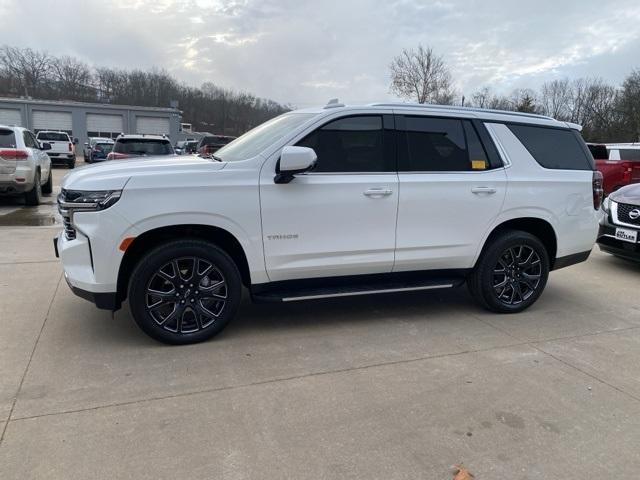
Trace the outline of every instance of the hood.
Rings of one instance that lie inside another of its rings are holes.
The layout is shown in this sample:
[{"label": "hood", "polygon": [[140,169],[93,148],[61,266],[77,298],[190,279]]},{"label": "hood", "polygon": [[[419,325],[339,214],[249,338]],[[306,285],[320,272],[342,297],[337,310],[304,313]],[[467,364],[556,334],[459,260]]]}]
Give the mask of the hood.
[{"label": "hood", "polygon": [[629,204],[636,205],[640,206],[640,184],[632,184],[621,188],[609,196],[610,200],[614,201],[618,203],[624,203]]},{"label": "hood", "polygon": [[66,175],[62,182],[62,188],[74,190],[121,190],[129,179],[134,176],[143,175],[147,176],[157,174],[162,175],[184,173],[208,172],[222,169],[227,164],[195,156],[161,156],[159,157],[146,157],[139,159],[133,159],[113,160],[80,168]]}]

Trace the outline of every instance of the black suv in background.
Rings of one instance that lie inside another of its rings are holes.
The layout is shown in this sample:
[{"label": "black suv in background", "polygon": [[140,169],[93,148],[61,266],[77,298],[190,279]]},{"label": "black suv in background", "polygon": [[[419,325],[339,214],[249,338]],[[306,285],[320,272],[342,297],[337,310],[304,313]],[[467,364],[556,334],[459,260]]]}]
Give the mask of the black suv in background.
[{"label": "black suv in background", "polygon": [[113,149],[107,156],[107,160],[113,160],[124,159],[132,157],[149,156],[171,155],[175,154],[173,147],[168,137],[163,135],[130,134],[124,135],[124,134],[117,137],[114,144]]},{"label": "black suv in background", "polygon": [[197,152],[202,155],[209,155],[214,153],[221,148],[236,138],[232,136],[214,135],[210,135],[202,138],[198,146]]},{"label": "black suv in background", "polygon": [[640,184],[633,184],[621,188],[605,199],[602,206],[604,214],[601,220],[597,242],[602,251],[630,260],[640,261]]}]

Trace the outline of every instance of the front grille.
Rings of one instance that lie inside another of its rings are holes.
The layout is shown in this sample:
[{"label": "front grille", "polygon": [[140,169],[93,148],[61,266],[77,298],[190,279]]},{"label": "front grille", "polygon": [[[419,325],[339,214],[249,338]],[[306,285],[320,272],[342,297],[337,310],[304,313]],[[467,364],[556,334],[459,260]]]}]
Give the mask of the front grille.
[{"label": "front grille", "polygon": [[640,226],[640,217],[633,219],[630,217],[630,213],[635,210],[640,211],[640,206],[628,204],[620,203],[619,202],[617,210],[618,221],[624,223],[633,225]]},{"label": "front grille", "polygon": [[76,231],[72,223],[71,218],[71,213],[67,210],[61,207],[60,203],[66,201],[72,201],[74,198],[67,198],[68,194],[66,190],[62,189],[58,197],[58,209],[63,221],[63,226],[66,239],[71,240],[76,239]]}]

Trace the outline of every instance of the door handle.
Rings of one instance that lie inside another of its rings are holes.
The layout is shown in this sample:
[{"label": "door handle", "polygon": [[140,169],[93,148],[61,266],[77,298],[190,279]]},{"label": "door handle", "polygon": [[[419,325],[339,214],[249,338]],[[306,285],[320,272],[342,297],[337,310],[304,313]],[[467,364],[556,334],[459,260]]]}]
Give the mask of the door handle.
[{"label": "door handle", "polygon": [[471,189],[472,193],[477,194],[495,194],[497,191],[497,189],[493,187],[481,186],[477,186],[479,187],[474,187]]},{"label": "door handle", "polygon": [[390,189],[386,188],[371,188],[362,193],[366,196],[371,197],[381,197],[390,195],[394,192]]}]

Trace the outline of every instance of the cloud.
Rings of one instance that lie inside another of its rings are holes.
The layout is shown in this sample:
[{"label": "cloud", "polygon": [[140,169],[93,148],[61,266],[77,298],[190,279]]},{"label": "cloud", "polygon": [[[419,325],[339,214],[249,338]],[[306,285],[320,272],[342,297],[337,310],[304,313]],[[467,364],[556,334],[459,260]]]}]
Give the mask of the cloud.
[{"label": "cloud", "polygon": [[[0,43],[44,49],[54,54],[75,55],[93,64],[129,68],[163,67],[185,82],[196,86],[205,81],[302,106],[325,103],[332,96],[351,103],[390,100],[388,67],[392,57],[408,46],[428,45],[444,56],[452,71],[458,91],[469,93],[487,84],[504,93],[515,87],[536,87],[543,81],[565,75],[601,76],[616,83],[640,63],[640,4],[635,0],[610,0],[605,4],[594,0],[542,0],[527,3],[502,0],[441,0],[433,2],[414,0],[377,1],[353,0],[242,0],[230,1],[184,0],[109,0],[96,1],[0,0],[0,11],[4,19]],[[30,18],[30,29],[23,29],[23,18]]]}]

